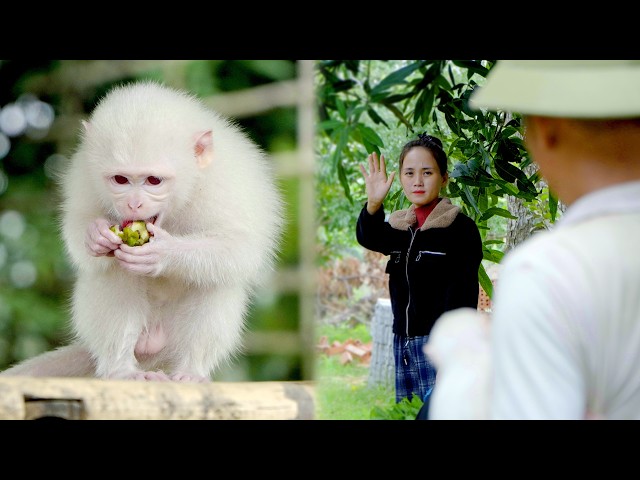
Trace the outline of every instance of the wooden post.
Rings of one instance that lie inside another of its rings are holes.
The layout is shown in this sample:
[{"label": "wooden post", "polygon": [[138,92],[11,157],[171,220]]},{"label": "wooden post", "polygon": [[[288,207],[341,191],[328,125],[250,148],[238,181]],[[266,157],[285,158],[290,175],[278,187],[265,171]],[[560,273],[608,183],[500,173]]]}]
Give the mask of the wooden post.
[{"label": "wooden post", "polygon": [[167,420],[172,419],[191,420],[277,420],[314,419],[315,410],[314,389],[310,382],[215,382],[203,384],[194,383],[116,380],[105,380],[90,378],[0,377],[0,419],[11,419],[18,420],[52,418],[91,420],[117,419],[122,420]]}]

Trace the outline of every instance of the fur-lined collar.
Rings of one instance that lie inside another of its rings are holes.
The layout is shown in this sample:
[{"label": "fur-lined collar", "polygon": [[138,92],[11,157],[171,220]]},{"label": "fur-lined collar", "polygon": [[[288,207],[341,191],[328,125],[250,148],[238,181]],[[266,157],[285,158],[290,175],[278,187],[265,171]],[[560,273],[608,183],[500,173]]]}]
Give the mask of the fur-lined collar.
[{"label": "fur-lined collar", "polygon": [[[452,204],[449,198],[442,198],[439,202],[428,216],[420,229],[423,231],[432,228],[445,228],[450,226],[460,211],[459,207]],[[394,228],[401,230],[407,230],[417,222],[415,211],[415,206],[411,205],[408,209],[395,211],[389,216],[389,224]]]}]

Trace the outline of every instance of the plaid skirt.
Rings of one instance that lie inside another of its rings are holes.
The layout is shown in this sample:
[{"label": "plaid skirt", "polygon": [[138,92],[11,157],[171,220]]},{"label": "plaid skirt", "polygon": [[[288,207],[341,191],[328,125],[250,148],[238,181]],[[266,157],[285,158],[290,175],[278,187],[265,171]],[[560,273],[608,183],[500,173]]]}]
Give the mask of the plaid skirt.
[{"label": "plaid skirt", "polygon": [[426,343],[429,335],[411,337],[407,337],[394,334],[395,383],[396,389],[396,404],[404,398],[411,400],[411,396],[415,395],[424,400],[435,384],[436,372],[435,368],[423,351],[423,347]]}]

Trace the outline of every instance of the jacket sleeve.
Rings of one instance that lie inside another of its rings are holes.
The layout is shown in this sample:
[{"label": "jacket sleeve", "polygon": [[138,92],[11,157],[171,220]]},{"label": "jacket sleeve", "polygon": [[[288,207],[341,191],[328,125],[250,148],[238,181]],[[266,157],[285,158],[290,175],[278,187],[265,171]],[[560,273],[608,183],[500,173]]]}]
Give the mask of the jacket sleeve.
[{"label": "jacket sleeve", "polygon": [[456,251],[454,256],[455,260],[452,266],[453,270],[452,275],[454,281],[448,295],[447,310],[452,310],[457,308],[466,307],[477,309],[479,290],[478,270],[483,257],[482,240],[476,224],[471,218],[464,216],[461,220],[459,229],[456,229],[454,243]]},{"label": "jacket sleeve", "polygon": [[367,249],[389,255],[390,251],[387,240],[388,236],[387,231],[388,225],[385,221],[385,217],[384,208],[382,207],[372,215],[368,213],[366,202],[358,218],[356,226],[356,237],[359,244]]}]

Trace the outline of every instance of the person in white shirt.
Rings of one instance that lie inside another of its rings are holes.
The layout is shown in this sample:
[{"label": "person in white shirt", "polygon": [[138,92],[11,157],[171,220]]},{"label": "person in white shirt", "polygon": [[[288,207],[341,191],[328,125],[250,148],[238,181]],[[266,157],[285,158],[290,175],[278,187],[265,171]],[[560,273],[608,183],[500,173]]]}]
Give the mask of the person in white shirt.
[{"label": "person in white shirt", "polygon": [[487,80],[470,98],[471,107],[516,112],[523,116],[526,147],[552,191],[569,207],[550,230],[535,234],[504,256],[497,282],[490,318],[464,308],[444,314],[437,321],[425,350],[439,369],[432,396],[429,419],[640,419],[640,61],[604,60],[498,61],[488,75]]}]

